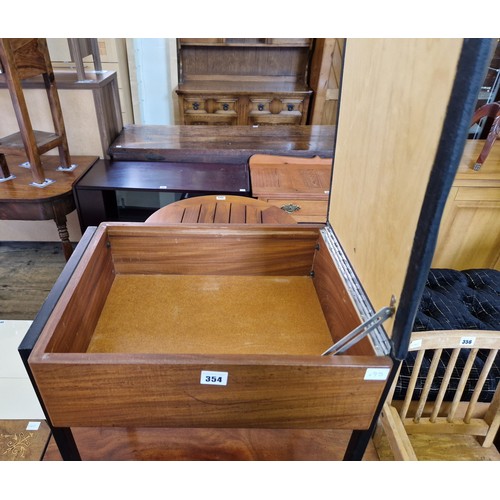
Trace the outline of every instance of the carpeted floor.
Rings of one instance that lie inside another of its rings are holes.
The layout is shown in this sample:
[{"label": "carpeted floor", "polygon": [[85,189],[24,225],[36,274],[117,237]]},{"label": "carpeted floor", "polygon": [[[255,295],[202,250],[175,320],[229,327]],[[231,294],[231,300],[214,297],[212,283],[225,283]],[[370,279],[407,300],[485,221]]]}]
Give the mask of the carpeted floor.
[{"label": "carpeted floor", "polygon": [[0,242],[0,319],[7,320],[31,320],[35,317],[66,263],[61,244],[57,242]]}]

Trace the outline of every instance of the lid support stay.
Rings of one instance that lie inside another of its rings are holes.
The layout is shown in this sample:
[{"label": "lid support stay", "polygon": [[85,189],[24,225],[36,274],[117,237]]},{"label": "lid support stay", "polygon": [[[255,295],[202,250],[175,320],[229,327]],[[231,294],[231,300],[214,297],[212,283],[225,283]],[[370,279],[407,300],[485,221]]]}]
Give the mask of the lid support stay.
[{"label": "lid support stay", "polygon": [[322,356],[329,355],[333,355],[344,352],[368,335],[373,330],[379,326],[394,314],[395,310],[395,299],[393,295],[391,299],[391,304],[381,309],[356,328],[342,338],[323,353]]}]

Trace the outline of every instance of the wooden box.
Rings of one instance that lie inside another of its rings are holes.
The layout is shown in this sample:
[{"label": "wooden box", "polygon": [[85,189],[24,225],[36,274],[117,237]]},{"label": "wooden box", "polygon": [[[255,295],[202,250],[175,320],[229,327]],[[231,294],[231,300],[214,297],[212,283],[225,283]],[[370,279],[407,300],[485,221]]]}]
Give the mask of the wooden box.
[{"label": "wooden box", "polygon": [[[400,40],[348,40],[328,223],[324,226],[300,225],[283,226],[193,225],[152,226],[130,223],[106,223],[92,230],[91,238],[65,287],[45,321],[28,363],[53,427],[167,427],[190,428],[341,429],[369,434],[392,377],[406,351],[412,323],[431,261],[441,213],[463,146],[473,94],[482,82],[471,77],[488,59],[483,40]],[[330,346],[358,332],[366,335],[343,352],[323,355]],[[453,90],[465,84],[466,90],[454,95],[456,107],[448,105]],[[420,76],[408,86],[408,74]],[[363,112],[370,107],[373,119]],[[359,133],[353,143],[352,129]]]},{"label": "wooden box", "polygon": [[386,376],[391,364],[389,357],[377,357],[369,341],[357,345],[349,356],[320,356],[333,343],[332,332],[348,332],[361,322],[324,243],[316,250],[320,237],[318,228],[249,228],[151,227],[141,224],[104,224],[97,230],[31,357],[31,364],[54,426],[85,426],[274,427],[368,428],[386,379],[363,382],[368,370],[383,370]]}]

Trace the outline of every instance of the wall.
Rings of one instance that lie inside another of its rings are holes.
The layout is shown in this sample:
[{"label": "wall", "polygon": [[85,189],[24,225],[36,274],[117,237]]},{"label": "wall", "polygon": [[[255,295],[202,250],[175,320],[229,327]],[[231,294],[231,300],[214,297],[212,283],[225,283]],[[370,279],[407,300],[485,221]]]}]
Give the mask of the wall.
[{"label": "wall", "polygon": [[178,113],[177,108],[177,98],[174,90],[177,84],[177,73],[176,40],[164,38],[136,38],[127,40],[127,44],[134,115],[136,124],[171,125],[176,123]]}]

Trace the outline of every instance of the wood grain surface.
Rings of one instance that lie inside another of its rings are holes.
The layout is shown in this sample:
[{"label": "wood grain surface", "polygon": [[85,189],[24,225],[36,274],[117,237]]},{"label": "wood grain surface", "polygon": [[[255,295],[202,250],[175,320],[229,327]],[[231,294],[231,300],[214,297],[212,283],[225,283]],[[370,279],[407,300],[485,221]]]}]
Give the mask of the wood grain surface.
[{"label": "wood grain surface", "polygon": [[126,125],[117,138],[110,146],[109,153],[114,160],[165,161],[195,161],[227,163],[247,161],[252,154],[278,154],[305,157],[312,157],[316,155],[323,157],[332,157],[335,127],[330,125],[323,126],[281,125],[270,127],[199,125],[195,126],[183,125],[178,126]]},{"label": "wood grain surface", "polygon": [[228,226],[214,225],[187,224],[167,226],[155,226],[123,223],[108,225],[107,230],[113,256],[114,267],[117,273],[148,274],[175,274],[278,275],[307,275],[311,272],[314,250],[319,234],[318,226],[283,226],[275,225],[268,227],[232,224]]},{"label": "wood grain surface", "polygon": [[256,224],[296,224],[295,219],[282,210],[263,201],[248,197],[224,195],[207,195],[185,199],[169,204],[153,213],[145,222],[149,224],[181,223]]},{"label": "wood grain surface", "polygon": [[[224,461],[247,460],[282,461],[300,460],[317,461],[322,460],[333,461],[342,460],[351,432],[342,430],[274,429],[199,429],[119,428],[87,428],[72,428],[76,441],[83,460],[145,460],[149,461],[182,460],[220,460]],[[62,460],[52,439],[43,460],[49,461]],[[362,460],[369,461],[379,461],[378,456],[372,442],[370,442]]]}]

